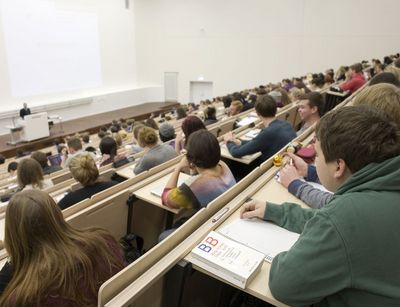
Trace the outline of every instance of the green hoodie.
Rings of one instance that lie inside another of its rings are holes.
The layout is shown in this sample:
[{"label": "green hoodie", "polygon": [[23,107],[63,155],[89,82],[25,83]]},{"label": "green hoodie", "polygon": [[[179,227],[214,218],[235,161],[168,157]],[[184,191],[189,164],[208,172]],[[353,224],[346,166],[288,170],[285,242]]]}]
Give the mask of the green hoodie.
[{"label": "green hoodie", "polygon": [[378,164],[370,164],[354,174],[338,189],[330,203],[322,209],[303,209],[299,205],[287,203],[280,205],[268,203],[264,219],[271,221],[287,229],[301,234],[297,242],[289,251],[281,253],[274,258],[270,272],[269,285],[272,293],[276,299],[292,306],[400,306],[400,155]]}]

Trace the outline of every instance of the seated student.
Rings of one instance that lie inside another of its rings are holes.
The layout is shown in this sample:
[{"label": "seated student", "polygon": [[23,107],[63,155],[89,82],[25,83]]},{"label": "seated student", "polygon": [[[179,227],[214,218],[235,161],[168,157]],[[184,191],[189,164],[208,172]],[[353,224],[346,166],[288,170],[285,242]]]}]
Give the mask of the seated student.
[{"label": "seated student", "polygon": [[245,204],[241,210],[241,218],[261,218],[275,223],[289,230],[300,233],[299,239],[289,251],[278,254],[272,262],[269,278],[269,287],[273,296],[278,300],[288,305],[299,306],[400,306],[400,266],[398,260],[400,256],[400,234],[398,227],[400,188],[400,131],[398,126],[383,113],[374,108],[363,106],[350,106],[331,111],[323,117],[317,125],[316,132],[317,168],[322,184],[336,194],[327,206],[320,210],[304,209],[295,204],[285,203],[281,205],[252,201]]},{"label": "seated student", "polygon": [[0,165],[5,163],[6,159],[4,156],[5,155],[0,154]]},{"label": "seated student", "polygon": [[42,168],[44,176],[45,175],[47,175],[57,171],[62,170],[62,167],[58,165],[50,165],[48,164],[48,160],[46,154],[40,151],[37,151],[31,154],[31,158],[35,160],[39,163]]},{"label": "seated student", "polygon": [[93,158],[91,154],[87,153],[81,153],[81,154],[72,158],[70,162],[69,167],[71,173],[74,179],[80,183],[83,187],[75,191],[70,192],[59,201],[58,205],[62,210],[67,208],[85,199],[89,198],[95,194],[115,185],[118,182],[110,181],[107,182],[99,180],[99,171]]},{"label": "seated student", "polygon": [[348,74],[349,74],[350,80],[347,81],[339,85],[340,89],[344,91],[348,91],[351,93],[355,92],[358,89],[363,86],[366,82],[362,70],[362,66],[359,62],[350,66]]},{"label": "seated student", "polygon": [[299,135],[301,134],[321,118],[324,105],[324,99],[322,95],[318,92],[311,92],[304,95],[299,102],[298,107],[298,112],[303,123],[303,125],[300,130],[297,131],[296,134]]},{"label": "seated student", "polygon": [[158,130],[159,128],[155,120],[153,119],[155,118],[148,118],[145,122],[145,126],[149,127],[155,130]]},{"label": "seated student", "polygon": [[117,154],[118,146],[117,147],[117,142],[113,138],[109,136],[105,136],[101,141],[99,145],[99,148],[102,155],[100,166],[102,166],[121,161],[127,159],[125,155],[119,154]]},{"label": "seated student", "polygon": [[144,149],[145,153],[141,159],[137,162],[134,169],[134,173],[137,174],[150,169],[156,166],[174,158],[178,155],[177,154],[174,149],[170,146],[166,144],[158,144],[158,138],[157,134],[155,130],[149,127],[143,127],[139,130],[138,141],[139,145]]},{"label": "seated student", "polygon": [[182,131],[176,136],[175,143],[175,151],[179,154],[180,154],[182,150],[183,150],[190,135],[192,133],[198,130],[202,129],[206,129],[206,128],[203,122],[196,116],[187,116],[183,122],[182,123],[181,127]]},{"label": "seated student", "polygon": [[370,86],[382,83],[387,83],[392,84],[398,87],[400,87],[400,82],[398,78],[392,73],[388,72],[383,72],[379,74],[374,76],[370,81],[369,86]]},{"label": "seated student", "polygon": [[215,107],[209,106],[208,106],[204,112],[205,119],[204,121],[204,125],[207,126],[215,123],[219,121],[217,120],[216,115],[216,111]]},{"label": "seated student", "polygon": [[17,172],[17,181],[21,190],[30,190],[34,189],[43,190],[53,186],[52,180],[43,178],[43,173],[41,165],[35,160],[31,158],[25,158],[19,162]]},{"label": "seated student", "polygon": [[263,121],[264,127],[258,135],[253,140],[247,141],[242,141],[235,138],[231,132],[224,135],[224,140],[230,153],[234,157],[240,157],[256,153],[261,151],[261,157],[257,160],[257,164],[260,164],[269,158],[285,145],[297,136],[291,125],[286,121],[279,120],[275,118],[277,107],[274,99],[268,95],[264,95],[259,97],[255,106],[255,110],[259,118]]},{"label": "seated student", "polygon": [[67,168],[69,164],[70,159],[75,155],[77,155],[82,152],[83,152],[82,145],[80,138],[76,137],[72,137],[67,140],[67,142],[68,150],[64,149],[62,152],[62,159],[61,166],[65,168]]},{"label": "seated student", "polygon": [[[233,186],[236,182],[228,166],[221,160],[220,147],[217,138],[207,130],[201,129],[191,134],[186,147],[187,152],[175,169],[166,185],[162,195],[162,203],[171,208],[198,209],[206,206],[213,200]],[[197,174],[178,187],[178,180],[181,170],[188,167],[197,173]],[[182,219],[174,225],[173,229],[166,232],[160,237],[163,239],[182,224]]]},{"label": "seated student", "polygon": [[242,102],[236,100],[232,102],[229,108],[229,114],[230,116],[234,116],[240,114],[242,112],[243,106]]},{"label": "seated student", "polygon": [[185,118],[187,115],[185,109],[181,106],[176,109],[176,113],[177,117],[176,118],[177,120]]},{"label": "seated student", "polygon": [[17,175],[18,162],[12,161],[14,162],[10,162],[7,167],[7,171],[8,171],[10,179],[11,178],[15,178]]},{"label": "seated student", "polygon": [[175,138],[176,136],[174,127],[170,124],[166,122],[164,123],[162,123],[159,127],[159,135],[160,139],[163,143],[168,142],[171,147],[175,149]]},{"label": "seated student", "polygon": [[9,261],[5,264],[0,273],[0,306],[96,306],[100,285],[121,270],[124,266],[121,248],[114,238],[107,231],[97,228],[87,228],[83,230],[74,228],[65,221],[61,211],[49,195],[40,191],[22,191],[13,197],[7,207],[5,219],[5,237],[4,244],[9,256]]},{"label": "seated student", "polygon": [[[306,164],[302,159],[292,154],[288,154],[293,161],[293,165],[286,165],[280,172],[280,183],[287,188],[289,192],[300,199],[312,208],[320,208],[326,205],[333,197],[332,193],[325,192],[317,188],[306,182],[307,181],[320,183],[316,171],[315,166]],[[384,112],[400,126],[400,89],[390,84],[381,83],[367,88],[357,95],[353,102],[355,106],[360,105],[367,105],[378,109]],[[306,181],[301,180],[305,178]]]}]

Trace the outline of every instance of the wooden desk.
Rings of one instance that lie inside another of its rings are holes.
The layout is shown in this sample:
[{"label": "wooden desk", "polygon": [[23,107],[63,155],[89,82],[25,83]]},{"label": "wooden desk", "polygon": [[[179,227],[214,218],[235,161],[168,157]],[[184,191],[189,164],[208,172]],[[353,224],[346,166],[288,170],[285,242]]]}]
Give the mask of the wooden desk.
[{"label": "wooden desk", "polygon": [[[169,180],[170,174],[168,174],[156,180],[140,189],[136,190],[134,193],[136,197],[146,202],[162,208],[174,214],[176,214],[181,210],[177,209],[173,209],[163,205],[161,201],[161,198],[157,196],[152,194],[151,191],[158,187],[163,186],[165,186],[168,180]],[[182,173],[179,176],[180,179],[182,179],[186,180],[192,176]]]},{"label": "wooden desk", "polygon": [[[277,203],[281,203],[287,201],[297,203],[307,208],[309,207],[289,193],[283,186],[274,179],[277,168],[273,167],[261,177],[263,182],[260,189],[251,196],[255,200],[276,202]],[[284,304],[276,300],[271,293],[268,284],[271,264],[265,261],[264,260],[261,270],[244,291],[260,299],[277,306],[285,306]],[[230,223],[236,219],[238,219],[241,206],[239,206],[236,210],[219,225],[214,229],[209,229],[216,231]],[[223,280],[197,266],[192,264],[193,268],[201,272],[223,281]],[[190,253],[183,258],[190,263],[192,258],[192,257]]]},{"label": "wooden desk", "polygon": [[134,170],[136,163],[135,164],[131,164],[116,171],[116,172],[118,175],[127,179],[132,178],[136,176],[134,172]]}]

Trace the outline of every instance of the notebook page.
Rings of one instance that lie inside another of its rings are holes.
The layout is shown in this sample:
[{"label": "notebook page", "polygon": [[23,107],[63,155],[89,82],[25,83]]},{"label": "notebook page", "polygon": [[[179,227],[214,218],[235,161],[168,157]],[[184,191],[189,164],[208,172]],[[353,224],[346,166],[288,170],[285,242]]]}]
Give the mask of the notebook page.
[{"label": "notebook page", "polygon": [[218,232],[235,241],[243,244],[264,254],[267,261],[272,262],[273,258],[279,253],[290,249],[298,239],[299,234],[287,230],[272,223],[260,220],[261,219],[238,219],[218,230]]}]

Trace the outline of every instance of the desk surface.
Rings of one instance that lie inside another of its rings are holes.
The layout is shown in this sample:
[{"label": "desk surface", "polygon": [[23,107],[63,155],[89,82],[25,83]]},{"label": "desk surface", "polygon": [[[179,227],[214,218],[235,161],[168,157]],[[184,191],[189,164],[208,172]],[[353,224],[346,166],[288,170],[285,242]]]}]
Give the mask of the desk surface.
[{"label": "desk surface", "polygon": [[[228,159],[240,162],[244,164],[249,164],[259,157],[261,156],[261,152],[258,152],[251,155],[241,156],[243,157],[237,158],[233,157],[230,153],[226,145],[227,144],[222,144],[221,147],[221,156]],[[245,138],[245,135],[251,131],[256,130],[258,131],[258,133],[262,130],[258,128],[252,128],[250,129],[246,129],[237,134],[236,137],[240,139]],[[246,140],[251,140],[248,138],[246,138]]]},{"label": "desk surface", "polygon": [[[303,207],[308,208],[303,202],[292,195],[279,183],[274,178],[270,178],[252,197],[253,199],[263,201],[269,201],[278,203],[287,202],[294,202],[299,204]],[[271,264],[265,261],[264,260],[261,270],[249,284],[244,291],[252,295],[277,306],[285,306],[284,304],[276,300],[271,293],[268,284]],[[239,214],[240,208],[232,214],[220,225],[214,230],[216,231],[239,218]],[[221,279],[210,273],[194,265],[193,266],[195,269],[221,280]],[[191,257],[189,253],[185,258],[185,260],[190,262]]]},{"label": "desk surface", "polygon": [[136,164],[132,164],[128,166],[127,166],[116,171],[116,173],[120,176],[125,178],[128,179],[135,177],[137,175],[135,175],[133,170],[134,170]]},{"label": "desk surface", "polygon": [[[170,173],[156,180],[142,188],[134,192],[135,196],[140,199],[154,205],[176,214],[181,210],[178,209],[173,209],[163,205],[161,201],[161,198],[157,196],[152,194],[151,191],[161,186],[165,186],[170,177],[172,173]],[[187,180],[186,179],[190,178],[190,176],[186,174],[180,172],[179,179]]]}]

